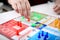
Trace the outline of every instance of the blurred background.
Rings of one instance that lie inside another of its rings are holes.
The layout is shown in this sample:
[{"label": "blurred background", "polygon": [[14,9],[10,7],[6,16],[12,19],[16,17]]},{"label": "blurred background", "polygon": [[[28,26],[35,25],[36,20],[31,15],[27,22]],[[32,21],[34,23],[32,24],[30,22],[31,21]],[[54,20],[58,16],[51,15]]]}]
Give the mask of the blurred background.
[{"label": "blurred background", "polygon": [[[8,0],[0,0],[0,13],[9,11],[13,10],[11,6],[10,4],[9,6]],[[48,1],[52,1],[50,0],[29,0],[31,6],[39,5],[40,4],[47,3]]]}]

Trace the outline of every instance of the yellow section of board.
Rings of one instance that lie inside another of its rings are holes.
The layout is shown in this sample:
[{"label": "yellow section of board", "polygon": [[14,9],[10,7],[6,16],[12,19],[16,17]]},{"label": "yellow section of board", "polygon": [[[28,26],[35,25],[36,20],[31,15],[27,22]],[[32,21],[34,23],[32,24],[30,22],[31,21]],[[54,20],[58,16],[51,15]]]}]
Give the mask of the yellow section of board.
[{"label": "yellow section of board", "polygon": [[60,31],[60,19],[58,19],[54,20],[52,23],[48,24],[53,27],[58,28]]}]

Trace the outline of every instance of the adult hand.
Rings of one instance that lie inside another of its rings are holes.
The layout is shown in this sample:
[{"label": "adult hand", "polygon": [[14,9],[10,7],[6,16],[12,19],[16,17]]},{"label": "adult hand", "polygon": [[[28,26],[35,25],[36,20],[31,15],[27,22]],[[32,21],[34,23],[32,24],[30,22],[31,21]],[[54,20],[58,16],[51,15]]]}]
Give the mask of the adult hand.
[{"label": "adult hand", "polygon": [[11,4],[12,8],[23,16],[27,18],[31,17],[30,16],[30,5],[28,0],[8,0],[9,4]]},{"label": "adult hand", "polygon": [[60,0],[56,0],[55,3],[56,4],[54,8],[54,11],[58,14],[60,14]]}]

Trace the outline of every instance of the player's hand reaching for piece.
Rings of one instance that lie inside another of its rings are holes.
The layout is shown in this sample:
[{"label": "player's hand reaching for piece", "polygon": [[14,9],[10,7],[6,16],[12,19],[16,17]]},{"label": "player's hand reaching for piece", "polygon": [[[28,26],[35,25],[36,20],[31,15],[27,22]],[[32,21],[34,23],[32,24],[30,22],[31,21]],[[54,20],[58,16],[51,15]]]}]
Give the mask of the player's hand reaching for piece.
[{"label": "player's hand reaching for piece", "polygon": [[56,0],[55,4],[56,4],[54,8],[54,11],[58,14],[60,14],[60,0]]},{"label": "player's hand reaching for piece", "polygon": [[9,4],[11,4],[12,8],[23,16],[27,18],[29,18],[30,14],[30,5],[28,0],[8,0]]}]

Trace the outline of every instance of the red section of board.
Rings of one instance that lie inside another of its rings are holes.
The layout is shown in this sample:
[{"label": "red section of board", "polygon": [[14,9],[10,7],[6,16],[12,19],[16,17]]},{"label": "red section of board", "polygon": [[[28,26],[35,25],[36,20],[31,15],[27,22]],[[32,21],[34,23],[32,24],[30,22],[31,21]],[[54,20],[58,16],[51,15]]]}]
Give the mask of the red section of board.
[{"label": "red section of board", "polygon": [[[0,33],[4,35],[9,38],[10,38],[15,35],[19,35],[19,31],[20,32],[24,30],[29,26],[27,25],[26,25],[18,21],[12,20],[9,21],[5,23],[0,25]],[[22,26],[21,27],[21,25],[22,25]]]}]

